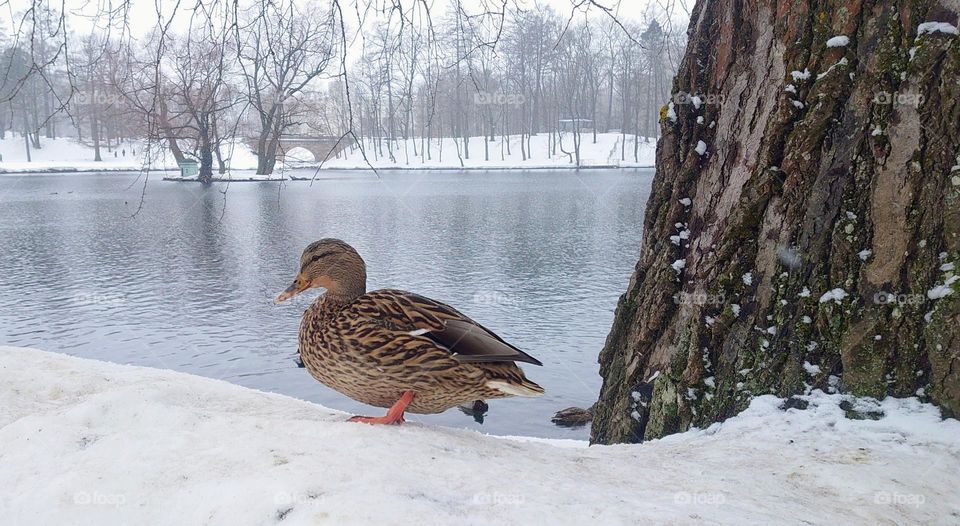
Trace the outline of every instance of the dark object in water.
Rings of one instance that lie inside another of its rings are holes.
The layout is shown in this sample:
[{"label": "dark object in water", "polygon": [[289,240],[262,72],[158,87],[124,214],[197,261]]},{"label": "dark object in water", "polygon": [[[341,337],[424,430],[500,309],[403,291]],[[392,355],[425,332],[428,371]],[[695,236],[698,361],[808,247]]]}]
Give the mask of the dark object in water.
[{"label": "dark object in water", "polygon": [[305,366],[300,356],[298,355],[294,360],[298,368],[305,368]]},{"label": "dark object in water", "polygon": [[593,407],[586,409],[575,407],[571,407],[558,411],[551,420],[555,425],[562,427],[578,427],[583,426],[589,423],[593,420]]},{"label": "dark object in water", "polygon": [[462,405],[458,407],[463,413],[473,417],[474,421],[480,424],[483,424],[485,415],[489,410],[489,406],[484,400],[475,400],[474,402]]}]

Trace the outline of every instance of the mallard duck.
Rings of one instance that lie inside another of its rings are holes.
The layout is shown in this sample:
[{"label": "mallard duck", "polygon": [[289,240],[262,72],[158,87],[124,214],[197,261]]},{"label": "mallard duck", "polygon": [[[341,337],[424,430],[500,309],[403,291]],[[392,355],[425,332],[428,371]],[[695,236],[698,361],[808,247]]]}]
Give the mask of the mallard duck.
[{"label": "mallard duck", "polygon": [[315,379],[341,393],[365,404],[389,409],[384,417],[354,416],[351,421],[375,424],[401,424],[406,411],[419,414],[440,413],[450,408],[480,400],[513,396],[537,396],[544,392],[540,386],[526,378],[516,362],[542,365],[540,361],[523,352],[450,306],[414,293],[391,289],[366,291],[366,263],[352,246],[338,239],[322,239],[307,246],[301,255],[299,271],[292,285],[277,296],[274,303],[283,302],[311,288],[326,289],[304,313],[299,329],[299,354],[306,368]]}]

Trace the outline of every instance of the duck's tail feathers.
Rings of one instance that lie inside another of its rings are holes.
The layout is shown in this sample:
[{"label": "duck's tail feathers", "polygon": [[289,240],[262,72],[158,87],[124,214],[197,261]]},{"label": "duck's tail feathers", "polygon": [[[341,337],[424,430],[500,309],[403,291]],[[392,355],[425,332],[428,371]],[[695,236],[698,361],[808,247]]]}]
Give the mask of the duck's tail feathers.
[{"label": "duck's tail feathers", "polygon": [[489,380],[486,385],[490,388],[512,396],[526,396],[530,397],[544,395],[544,389],[537,384],[524,378],[521,383],[502,380]]}]

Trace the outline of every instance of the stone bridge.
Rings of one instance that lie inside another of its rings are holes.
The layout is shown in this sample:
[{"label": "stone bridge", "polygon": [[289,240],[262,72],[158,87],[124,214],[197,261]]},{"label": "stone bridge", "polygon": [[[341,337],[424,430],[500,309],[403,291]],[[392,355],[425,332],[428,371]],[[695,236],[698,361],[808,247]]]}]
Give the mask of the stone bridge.
[{"label": "stone bridge", "polygon": [[[313,136],[305,135],[285,134],[280,137],[278,148],[278,158],[283,158],[292,150],[298,148],[306,149],[313,155],[316,162],[327,160],[331,158],[354,142],[352,138],[348,137],[341,138],[337,136]],[[254,154],[258,154],[258,142],[256,138],[252,138],[245,141]]]}]

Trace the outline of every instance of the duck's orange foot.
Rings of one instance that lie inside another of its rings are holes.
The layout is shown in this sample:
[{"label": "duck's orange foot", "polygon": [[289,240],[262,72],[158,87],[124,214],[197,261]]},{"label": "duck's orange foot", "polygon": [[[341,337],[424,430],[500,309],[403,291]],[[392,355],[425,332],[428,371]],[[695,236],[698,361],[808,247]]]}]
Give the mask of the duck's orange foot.
[{"label": "duck's orange foot", "polygon": [[365,423],[374,425],[378,424],[387,425],[399,425],[405,422],[405,421],[402,415],[396,418],[391,418],[389,415],[381,417],[358,416],[354,416],[349,419],[349,422],[354,422]]},{"label": "duck's orange foot", "polygon": [[399,425],[405,422],[404,417],[404,412],[407,406],[412,402],[414,395],[413,391],[405,391],[399,400],[390,408],[385,416],[381,417],[354,416],[349,419],[350,422],[357,422],[370,424],[374,425],[378,424],[383,425]]}]

